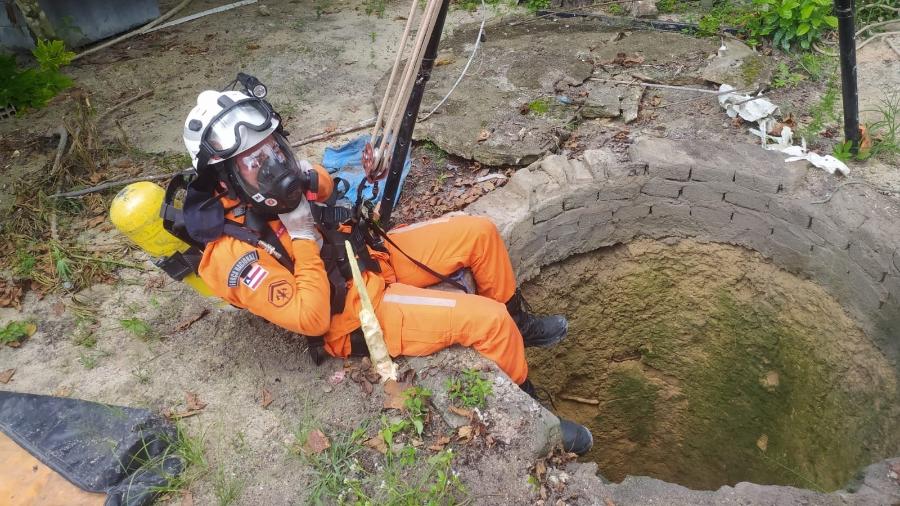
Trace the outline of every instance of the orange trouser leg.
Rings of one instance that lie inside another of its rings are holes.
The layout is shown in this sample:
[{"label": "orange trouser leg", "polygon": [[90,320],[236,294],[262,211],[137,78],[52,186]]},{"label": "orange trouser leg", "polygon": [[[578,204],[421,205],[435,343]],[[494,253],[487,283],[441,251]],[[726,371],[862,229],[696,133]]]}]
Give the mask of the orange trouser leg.
[{"label": "orange trouser leg", "polygon": [[377,316],[382,325],[386,344],[391,355],[422,356],[431,354],[456,344],[473,348],[496,363],[515,383],[520,384],[527,378],[528,371],[522,337],[508,313],[504,304],[478,295],[423,289],[395,282],[389,286],[376,310]]},{"label": "orange trouser leg", "polygon": [[[463,267],[471,269],[479,294],[504,303],[512,297],[516,284],[508,253],[495,225],[488,218],[469,216],[455,216],[442,218],[395,229],[388,235],[407,254],[439,273],[448,275]],[[392,266],[399,282],[418,287],[424,287],[437,284],[440,280],[421,269],[388,243]]]}]

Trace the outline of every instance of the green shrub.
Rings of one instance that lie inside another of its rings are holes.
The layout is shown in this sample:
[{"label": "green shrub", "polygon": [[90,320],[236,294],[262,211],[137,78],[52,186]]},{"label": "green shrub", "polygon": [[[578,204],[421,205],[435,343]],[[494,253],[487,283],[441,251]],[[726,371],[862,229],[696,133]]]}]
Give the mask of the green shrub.
[{"label": "green shrub", "polygon": [[838,23],[837,18],[832,15],[832,0],[752,0],[758,11],[757,15],[748,18],[748,27],[753,38],[763,37],[771,38],[774,46],[787,50],[793,45],[797,44],[804,49],[809,49],[813,43],[819,40],[826,31],[836,28]]},{"label": "green shrub", "polygon": [[11,105],[19,111],[42,107],[59,92],[71,86],[72,82],[71,78],[61,73],[60,68],[70,63],[75,53],[66,50],[62,41],[57,40],[53,41],[38,40],[37,45],[32,53],[39,65],[35,68],[19,69],[14,57],[10,55],[0,55],[0,107]]}]

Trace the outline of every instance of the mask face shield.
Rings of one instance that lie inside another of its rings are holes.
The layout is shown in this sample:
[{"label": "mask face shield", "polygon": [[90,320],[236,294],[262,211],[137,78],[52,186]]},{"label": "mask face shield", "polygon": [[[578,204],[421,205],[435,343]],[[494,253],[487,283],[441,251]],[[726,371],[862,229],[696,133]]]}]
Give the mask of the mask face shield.
[{"label": "mask face shield", "polygon": [[302,170],[285,139],[280,134],[272,134],[261,142],[249,149],[225,161],[237,185],[244,194],[244,199],[253,206],[270,214],[290,212],[300,204],[310,185],[310,176]]},{"label": "mask face shield", "polygon": [[272,127],[273,114],[270,108],[261,100],[257,98],[249,98],[236,101],[232,101],[229,97],[222,95],[219,100],[223,108],[216,116],[212,118],[201,135],[201,150],[206,152],[211,159],[215,157],[224,159],[234,154],[241,146],[244,137],[249,131],[262,132]]}]

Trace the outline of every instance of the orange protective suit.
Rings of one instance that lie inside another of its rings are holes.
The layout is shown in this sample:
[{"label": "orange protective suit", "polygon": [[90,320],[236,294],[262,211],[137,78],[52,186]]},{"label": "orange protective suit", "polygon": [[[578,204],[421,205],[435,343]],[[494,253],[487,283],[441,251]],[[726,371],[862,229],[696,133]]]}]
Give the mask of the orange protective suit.
[{"label": "orange protective suit", "polygon": [[[471,270],[480,294],[474,295],[424,289],[440,281],[420,268],[388,244],[389,254],[370,250],[372,257],[380,263],[382,273],[363,272],[366,287],[382,327],[389,354],[415,356],[427,355],[456,344],[472,347],[493,361],[518,384],[528,377],[522,337],[504,305],[514,294],[515,280],[508,254],[494,224],[486,218],[455,215],[395,229],[388,235],[407,254],[438,272],[448,275],[463,267]],[[294,272],[289,271],[263,250],[226,235],[207,245],[198,272],[216,295],[236,306],[247,309],[271,322],[297,333],[312,336],[324,335],[326,351],[337,358],[349,356],[351,349],[349,334],[359,327],[360,300],[355,288],[349,289],[344,312],[330,315],[328,280],[315,242],[307,240],[291,240],[278,219],[269,223],[294,260]],[[241,222],[243,218],[229,215],[229,219]],[[320,200],[328,198],[320,192]]]}]

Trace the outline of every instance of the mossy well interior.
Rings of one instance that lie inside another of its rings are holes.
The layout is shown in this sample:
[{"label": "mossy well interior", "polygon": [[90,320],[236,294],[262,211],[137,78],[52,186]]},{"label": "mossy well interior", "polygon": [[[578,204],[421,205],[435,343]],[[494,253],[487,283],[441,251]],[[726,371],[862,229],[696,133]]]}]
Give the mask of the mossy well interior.
[{"label": "mossy well interior", "polygon": [[557,414],[590,426],[595,438],[594,450],[585,458],[598,462],[601,475],[616,482],[628,475],[647,475],[696,489],[715,489],[742,481],[788,485],[829,492],[849,485],[858,470],[876,460],[897,454],[900,443],[897,372],[877,348],[822,288],[778,269],[756,253],[733,246],[685,241],[674,243],[641,241],[576,256],[545,268],[525,286],[525,295],[537,312],[566,314],[571,324],[568,339],[550,350],[528,349],[531,379],[551,396]]}]

